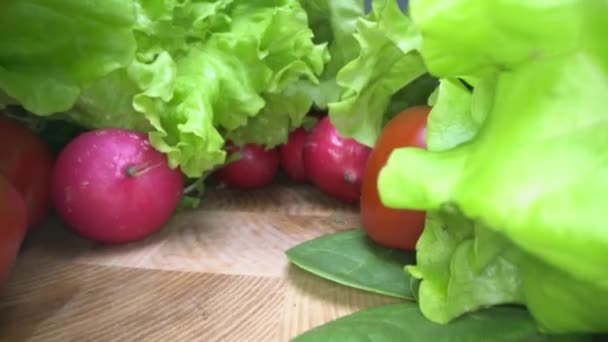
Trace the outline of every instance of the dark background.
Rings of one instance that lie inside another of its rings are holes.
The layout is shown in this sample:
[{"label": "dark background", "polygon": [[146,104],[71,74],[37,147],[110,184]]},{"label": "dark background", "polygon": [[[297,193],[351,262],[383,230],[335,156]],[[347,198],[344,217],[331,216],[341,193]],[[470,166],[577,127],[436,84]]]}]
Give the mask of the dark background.
[{"label": "dark background", "polygon": [[[399,6],[403,12],[406,12],[408,6],[409,0],[392,0],[393,1],[397,1],[399,5]],[[365,14],[369,14],[371,12],[372,4],[373,0],[364,0],[364,6]]]}]

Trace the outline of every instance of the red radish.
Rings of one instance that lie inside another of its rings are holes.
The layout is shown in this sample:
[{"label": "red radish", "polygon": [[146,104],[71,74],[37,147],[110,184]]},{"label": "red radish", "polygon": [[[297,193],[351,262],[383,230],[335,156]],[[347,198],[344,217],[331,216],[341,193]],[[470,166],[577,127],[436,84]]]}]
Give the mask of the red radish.
[{"label": "red radish", "polygon": [[304,147],[304,162],[309,179],[321,190],[336,198],[349,203],[357,202],[360,198],[366,163],[371,152],[370,148],[352,139],[342,137],[327,117],[323,117],[312,131]]},{"label": "red radish", "polygon": [[28,221],[28,216],[26,204],[22,196],[10,182],[0,173],[0,295],[2,295],[4,289],[4,285],[12,270],[20,248],[27,231]]},{"label": "red radish", "polygon": [[289,136],[287,143],[279,148],[281,167],[290,178],[298,182],[304,182],[308,179],[306,171],[304,167],[303,158],[303,147],[308,137],[308,133],[304,128],[300,127],[292,132]]},{"label": "red radish", "polygon": [[127,243],[142,239],[161,229],[169,221],[179,204],[183,193],[184,177],[179,169],[170,169],[166,156],[153,148],[145,135],[134,131],[119,129],[101,129],[82,134],[74,139],[63,149],[58,157],[53,171],[52,186],[53,203],[60,217],[77,233],[84,237],[98,242],[110,244]]},{"label": "red radish", "polygon": [[232,187],[243,189],[252,189],[262,187],[270,183],[274,178],[278,171],[280,160],[277,149],[265,149],[262,145],[248,144],[240,147],[231,143],[227,143],[228,159],[238,152],[240,156],[237,160],[229,162],[220,169],[217,173],[219,181],[225,185]]}]

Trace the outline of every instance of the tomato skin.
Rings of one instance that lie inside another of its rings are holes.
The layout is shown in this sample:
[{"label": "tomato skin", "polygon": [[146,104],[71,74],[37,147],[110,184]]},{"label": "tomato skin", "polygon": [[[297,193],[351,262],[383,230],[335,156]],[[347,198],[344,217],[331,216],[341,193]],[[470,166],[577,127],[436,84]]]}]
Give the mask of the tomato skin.
[{"label": "tomato skin", "polygon": [[0,175],[0,294],[12,268],[27,230],[27,213],[26,206],[21,196],[14,187],[10,184],[6,178]]},{"label": "tomato skin", "polygon": [[3,149],[0,153],[0,171],[14,186],[23,196],[28,210],[28,219],[29,229],[32,230],[45,221],[49,214],[51,209],[50,184],[54,158],[52,151],[45,141],[20,122],[14,119],[0,116],[0,145]]},{"label": "tomato skin", "polygon": [[360,204],[360,210],[363,227],[371,239],[380,244],[388,247],[409,250],[414,250],[418,239],[424,227],[426,213],[421,211],[405,210],[399,210],[385,207],[379,197],[377,185],[378,174],[386,163],[391,153],[395,148],[410,147],[426,148],[426,122],[431,108],[427,106],[415,106],[404,110],[387,123],[374,147],[366,166],[366,171],[362,187],[362,194]]}]

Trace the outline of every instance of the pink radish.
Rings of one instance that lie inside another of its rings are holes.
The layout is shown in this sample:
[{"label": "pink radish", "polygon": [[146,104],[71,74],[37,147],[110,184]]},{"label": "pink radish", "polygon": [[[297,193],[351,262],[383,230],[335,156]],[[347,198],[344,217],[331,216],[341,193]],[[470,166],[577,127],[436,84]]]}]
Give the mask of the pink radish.
[{"label": "pink radish", "polygon": [[308,180],[308,178],[303,161],[303,151],[304,145],[308,137],[308,133],[304,128],[300,127],[292,132],[289,136],[287,143],[279,148],[281,167],[292,180],[299,182],[304,182]]},{"label": "pink radish", "polygon": [[54,205],[59,215],[70,228],[83,237],[102,243],[113,244],[133,242],[144,238],[161,229],[170,219],[179,205],[183,193],[184,177],[180,170],[169,168],[166,156],[153,148],[149,143],[146,135],[134,131],[119,129],[101,129],[82,134],[74,139],[61,151],[54,168],[52,182],[52,196]]},{"label": "pink radish", "polygon": [[328,117],[323,117],[312,131],[304,147],[304,164],[309,178],[313,184],[326,193],[344,202],[353,203],[358,201],[360,197],[363,178],[367,161],[371,152],[370,148],[350,138],[343,138],[332,124]]},{"label": "pink radish", "polygon": [[235,160],[229,161],[222,168],[217,171],[218,180],[226,186],[242,189],[249,189],[260,188],[272,182],[278,171],[280,161],[277,149],[267,149],[260,145],[252,144],[248,144],[240,147],[228,142],[227,149],[228,154],[227,159],[235,157],[235,153],[237,153]]}]

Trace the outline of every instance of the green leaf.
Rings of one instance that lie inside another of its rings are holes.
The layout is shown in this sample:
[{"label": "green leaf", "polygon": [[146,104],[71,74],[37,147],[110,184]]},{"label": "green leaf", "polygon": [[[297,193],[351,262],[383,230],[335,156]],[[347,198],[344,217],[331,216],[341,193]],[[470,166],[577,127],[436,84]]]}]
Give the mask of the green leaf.
[{"label": "green leaf", "polygon": [[[336,80],[341,89],[340,99],[329,104],[329,116],[340,133],[344,136],[353,138],[366,145],[373,146],[381,131],[394,95],[409,84],[426,74],[426,68],[418,52],[420,37],[409,17],[403,14],[395,1],[374,2],[374,10],[370,18],[361,18],[357,21],[355,37],[360,47],[359,55],[337,72]],[[423,102],[434,89],[434,85],[419,83],[423,90],[421,98],[418,102]],[[402,110],[414,103],[402,103],[402,108],[391,110]],[[397,113],[388,113],[390,117]]]},{"label": "green leaf", "polygon": [[90,1],[58,0],[41,1],[37,0],[3,0],[0,4],[0,93],[4,92],[30,111],[40,115],[48,115],[69,109],[76,101],[83,87],[93,81],[129,64],[134,58],[136,43],[132,30],[135,22],[135,8],[132,1],[110,0],[98,2]]},{"label": "green leaf", "polygon": [[427,123],[427,149],[432,151],[447,149],[468,141],[475,136],[479,128],[479,124],[473,120],[471,113],[471,108],[472,94],[458,80],[450,79],[442,79],[438,88],[437,96],[437,100],[433,107]]},{"label": "green leaf", "polygon": [[434,77],[427,73],[417,78],[397,91],[394,95],[391,96],[389,104],[386,110],[382,127],[399,113],[412,106],[428,105],[429,96],[436,90],[439,85],[438,80]]},{"label": "green leaf", "polygon": [[331,57],[327,64],[323,73],[320,78],[320,85],[304,87],[314,100],[315,107],[326,110],[329,103],[334,102],[339,99],[341,89],[336,82],[336,75],[345,65],[357,57],[359,53],[359,44],[353,35],[356,30],[356,25],[359,18],[363,17],[364,13],[363,1],[353,0],[332,1],[322,0],[300,0],[308,15],[309,25],[314,33],[314,41],[318,43],[326,43]]},{"label": "green leaf", "polygon": [[413,254],[405,251],[387,248],[379,245],[370,240],[361,228],[347,231],[323,236],[303,243],[288,250],[287,255],[290,262],[307,271],[326,279],[351,287],[398,298],[412,299],[413,295],[410,285],[410,278],[403,270],[403,266],[415,263]]},{"label": "green leaf", "polygon": [[[581,281],[570,274],[549,265],[532,256],[527,256],[522,265],[523,277],[525,281],[523,285],[529,307],[535,317],[538,317],[540,327],[560,327],[551,329],[559,332],[582,331],[593,331],[604,332],[608,331],[608,321],[605,315],[600,314],[608,311],[608,297],[605,290],[596,284]],[[570,314],[564,315],[564,311]]]},{"label": "green leaf", "polygon": [[[534,2],[514,1],[492,3],[472,0],[412,2],[412,16],[423,37],[422,55],[428,68],[443,79],[429,122],[429,150],[402,148],[394,151],[378,178],[380,197],[386,205],[396,208],[428,210],[439,223],[426,225],[418,249],[418,265],[407,269],[421,281],[419,299],[422,312],[431,320],[444,323],[463,313],[488,305],[516,302],[525,304],[540,327],[547,332],[608,332],[608,321],[605,316],[608,294],[608,233],[604,211],[608,204],[608,153],[608,111],[608,50],[600,37],[608,31],[599,17],[608,14],[608,3],[579,0]],[[461,220],[445,219],[445,213],[460,216]],[[466,81],[473,89],[459,86],[458,81]],[[447,237],[448,244],[433,238]]]},{"label": "green leaf", "polygon": [[0,3],[0,108],[10,104],[21,104],[34,113],[72,122],[89,129],[119,127],[147,132],[152,146],[167,155],[172,168],[180,168],[189,178],[197,178],[225,163],[225,143],[230,138],[240,143],[258,143],[271,148],[286,142],[289,132],[301,125],[313,102],[310,89],[316,87],[330,57],[325,43],[315,44],[306,13],[297,0],[208,1],[194,0],[179,1],[109,0],[100,5],[76,0],[12,1]]},{"label": "green leaf", "polygon": [[[138,113],[133,106],[133,98],[140,90],[137,84],[129,75],[126,69],[119,69],[102,78],[100,78],[83,89],[78,99],[72,108],[65,112],[56,114],[53,118],[66,120],[92,129],[106,127],[113,127],[147,131],[151,129],[150,123],[142,113]],[[163,58],[159,58],[154,65],[159,76],[164,74],[159,66],[162,62]]]},{"label": "green leaf", "polygon": [[[585,18],[585,6],[598,7],[595,12],[605,14],[605,3],[585,0],[553,1],[503,1],[496,3],[483,0],[426,0],[424,1],[411,1],[410,12],[424,39],[422,51],[428,68],[432,73],[441,77],[452,77],[466,75],[478,76],[497,69],[510,70],[528,62],[549,56],[553,56],[578,50],[580,39],[591,32],[585,32],[584,24],[589,23]],[[594,28],[593,36],[599,37],[602,32]]]},{"label": "green leaf", "polygon": [[293,339],[292,342],[312,342],[341,341],[356,342],[431,341],[435,342],[474,341],[508,342],[519,341],[591,341],[591,337],[581,336],[569,336],[543,335],[537,331],[534,322],[526,311],[520,308],[512,307],[501,307],[489,309],[464,316],[448,325],[440,325],[427,320],[414,303],[404,303],[368,308],[313,329]]},{"label": "green leaf", "polygon": [[414,277],[422,280],[419,287],[420,307],[427,317],[438,323],[447,323],[466,312],[471,312],[491,305],[509,303],[524,303],[523,293],[518,265],[522,256],[520,250],[514,248],[503,238],[482,227],[476,226],[458,213],[430,212],[427,216],[427,225],[417,244],[417,265],[406,266],[407,271]]},{"label": "green leaf", "polygon": [[[134,79],[138,79],[143,92],[134,97],[135,109],[144,114],[154,128],[150,134],[151,144],[168,155],[171,166],[179,166],[188,176],[197,177],[223,164],[226,156],[224,148],[227,139],[234,140],[237,144],[256,143],[274,147],[286,141],[290,131],[301,124],[313,101],[303,89],[307,86],[316,84],[329,56],[323,44],[317,45],[312,42],[312,32],[307,26],[306,14],[296,0],[265,1],[258,0],[245,2],[222,1],[213,4],[191,3],[192,7],[177,6],[169,17],[175,34],[185,33],[185,45],[173,46],[168,39],[160,46],[152,47],[169,53],[175,65],[173,73],[169,62],[158,66],[163,68],[153,73],[140,67],[141,72],[132,72]],[[166,34],[161,30],[152,29],[152,34]],[[145,62],[152,66],[155,62]]]},{"label": "green leaf", "polygon": [[240,127],[228,133],[226,137],[238,145],[249,143],[259,144],[270,148],[275,147],[286,142],[290,133],[296,128],[302,125],[307,113],[311,106],[311,98],[303,91],[294,85],[287,87],[284,94],[264,94],[266,103],[263,109],[256,116],[249,119],[246,125]]}]

